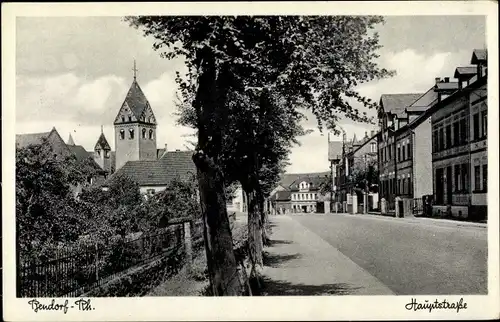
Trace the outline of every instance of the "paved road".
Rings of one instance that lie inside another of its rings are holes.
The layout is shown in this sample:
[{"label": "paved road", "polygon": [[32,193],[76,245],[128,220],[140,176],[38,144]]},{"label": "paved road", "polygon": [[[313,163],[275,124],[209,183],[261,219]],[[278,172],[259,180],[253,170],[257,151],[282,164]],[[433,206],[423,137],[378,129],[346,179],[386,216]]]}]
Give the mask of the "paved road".
[{"label": "paved road", "polygon": [[397,295],[456,294],[487,294],[487,229],[473,226],[460,226],[454,222],[438,223],[428,220],[393,218],[374,216],[336,214],[320,215],[309,214],[305,215],[291,215],[292,218],[322,238],[358,265],[377,278]]}]

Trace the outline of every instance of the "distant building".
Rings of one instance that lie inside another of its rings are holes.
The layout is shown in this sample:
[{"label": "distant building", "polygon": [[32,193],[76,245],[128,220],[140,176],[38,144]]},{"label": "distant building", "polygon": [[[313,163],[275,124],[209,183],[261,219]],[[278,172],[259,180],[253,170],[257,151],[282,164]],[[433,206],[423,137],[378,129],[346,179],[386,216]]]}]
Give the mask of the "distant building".
[{"label": "distant building", "polygon": [[278,185],[271,193],[267,201],[269,210],[274,213],[284,214],[285,213],[296,213],[300,212],[305,213],[324,212],[324,199],[321,193],[321,187],[325,184],[329,184],[329,172],[323,172],[319,173],[287,174],[283,175]]},{"label": "distant building", "polygon": [[51,147],[55,157],[60,158],[64,158],[72,156],[76,158],[76,162],[81,163],[88,161],[90,166],[94,166],[96,173],[93,177],[87,178],[86,182],[82,182],[71,188],[74,195],[76,196],[81,191],[83,187],[93,184],[105,181],[106,173],[102,170],[98,164],[93,161],[92,154],[88,152],[81,146],[74,143],[73,139],[70,134],[67,145],[54,126],[51,131],[47,132],[22,134],[16,134],[16,148],[23,148],[32,145],[45,143]]},{"label": "distant building", "polygon": [[[362,173],[367,175],[372,172],[375,178],[378,166],[377,161],[377,136],[379,135],[372,130],[369,135],[366,131],[364,137],[359,141],[354,134],[352,141],[344,141],[342,151],[342,157],[337,167],[336,202],[351,204],[351,197],[355,192],[358,196],[358,204],[365,202],[363,198],[363,193],[368,192],[368,197],[367,201],[369,204],[368,210],[378,208],[378,195],[377,186],[378,182],[357,182],[356,173]],[[360,211],[364,209],[360,207],[356,208]],[[365,187],[364,191],[361,191],[361,187]],[[338,211],[344,211],[341,207]],[[366,188],[368,185],[368,190]]]}]

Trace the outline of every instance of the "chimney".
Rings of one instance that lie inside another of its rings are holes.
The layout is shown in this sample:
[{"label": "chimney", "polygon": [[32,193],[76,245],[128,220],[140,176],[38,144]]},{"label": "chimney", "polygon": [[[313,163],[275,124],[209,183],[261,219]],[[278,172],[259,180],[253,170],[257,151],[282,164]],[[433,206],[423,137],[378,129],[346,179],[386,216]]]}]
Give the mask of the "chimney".
[{"label": "chimney", "polygon": [[435,83],[438,84],[441,80],[441,78],[437,77],[435,79]]},{"label": "chimney", "polygon": [[368,132],[366,130],[365,132],[365,138],[369,137],[368,136]]},{"label": "chimney", "polygon": [[166,153],[168,151],[166,142],[165,144],[165,147],[164,148]]},{"label": "chimney", "polygon": [[375,135],[375,131],[373,130],[371,130],[370,136],[373,137]]},{"label": "chimney", "polygon": [[444,80],[445,83],[449,83],[450,78],[449,77],[445,77]]}]

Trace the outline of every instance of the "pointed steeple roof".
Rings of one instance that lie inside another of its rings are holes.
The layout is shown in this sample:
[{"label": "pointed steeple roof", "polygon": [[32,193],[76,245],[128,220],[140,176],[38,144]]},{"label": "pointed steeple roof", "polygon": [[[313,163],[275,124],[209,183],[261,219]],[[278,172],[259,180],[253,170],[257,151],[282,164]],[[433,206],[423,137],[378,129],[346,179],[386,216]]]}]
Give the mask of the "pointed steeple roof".
[{"label": "pointed steeple roof", "polygon": [[140,119],[143,112],[149,105],[149,103],[146,97],[135,78],[134,79],[124,101],[123,105],[126,104],[130,109],[133,113],[136,119]]},{"label": "pointed steeple roof", "polygon": [[70,132],[69,137],[67,143],[67,145],[74,146],[75,144],[71,134]]},{"label": "pointed steeple roof", "polygon": [[106,138],[105,137],[104,133],[101,133],[95,146],[94,150],[100,149],[105,150],[111,150],[110,146]]}]

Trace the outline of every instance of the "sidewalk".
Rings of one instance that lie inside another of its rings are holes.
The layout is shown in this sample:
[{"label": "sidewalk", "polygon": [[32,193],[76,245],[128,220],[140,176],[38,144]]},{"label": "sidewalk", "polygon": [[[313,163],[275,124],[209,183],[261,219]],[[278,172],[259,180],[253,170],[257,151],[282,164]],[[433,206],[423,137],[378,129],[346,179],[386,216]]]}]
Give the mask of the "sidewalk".
[{"label": "sidewalk", "polygon": [[274,216],[270,218],[272,230],[272,246],[265,248],[266,254],[264,261],[265,266],[263,271],[264,281],[263,295],[279,296],[286,295],[395,295],[391,290],[375,278],[321,238],[297,222],[291,216]]}]

